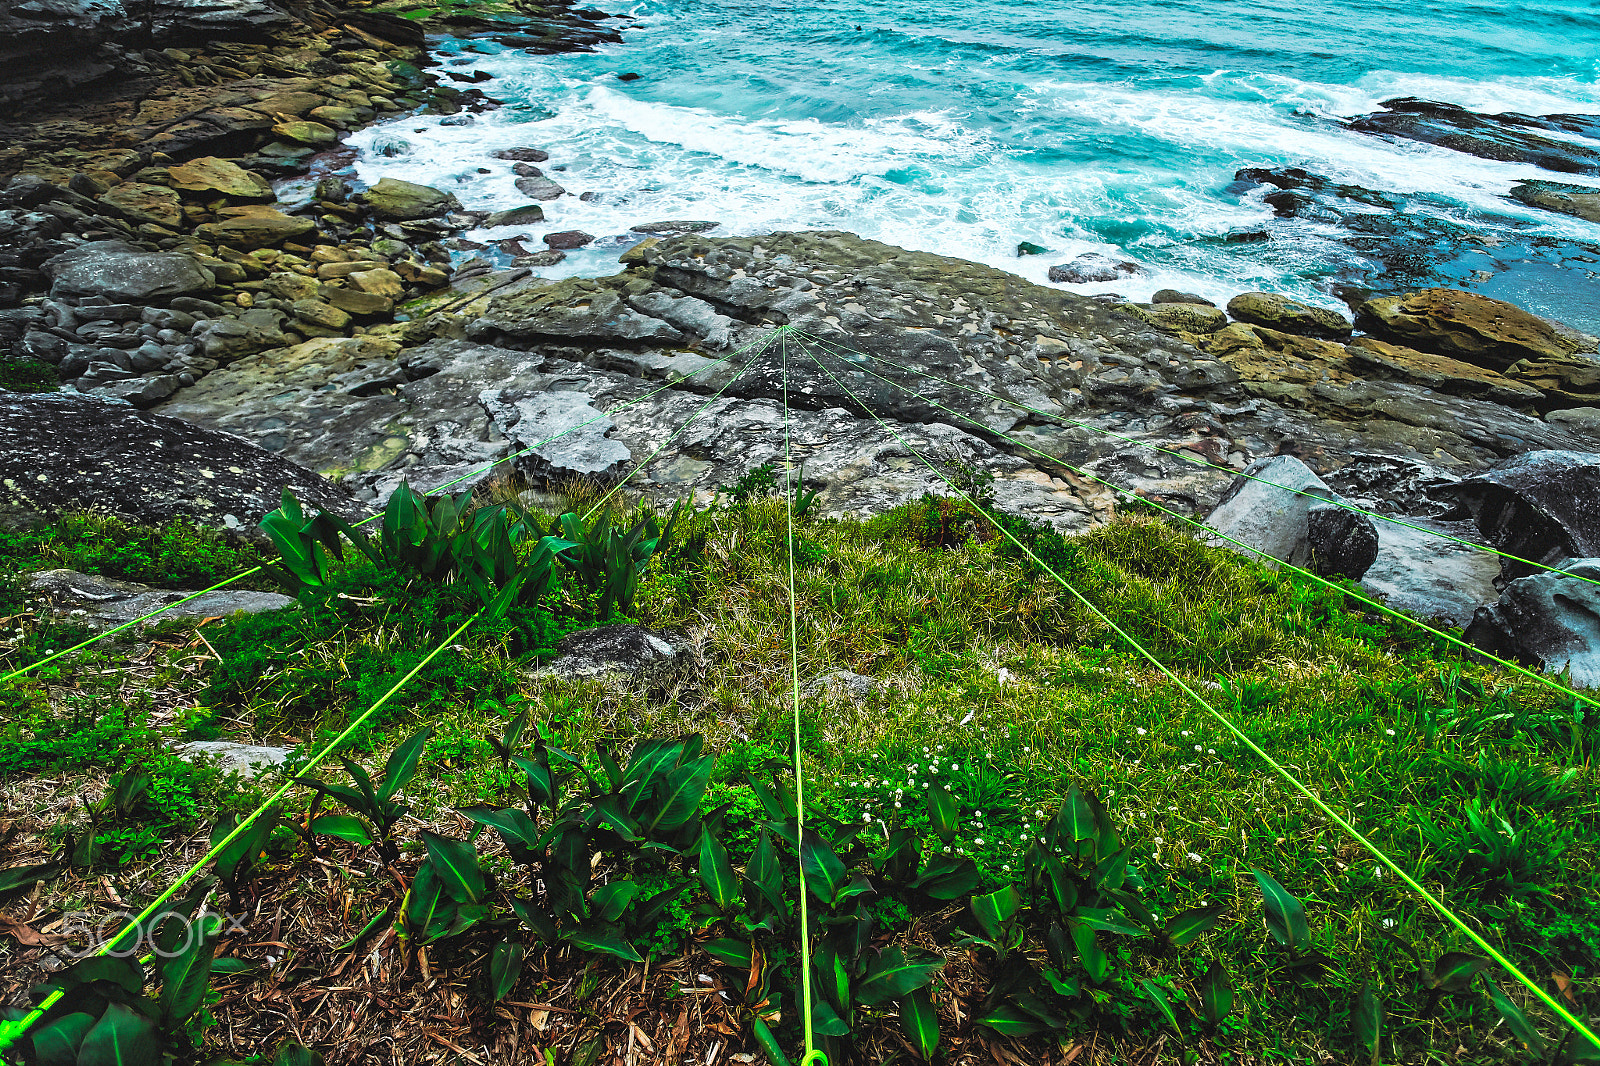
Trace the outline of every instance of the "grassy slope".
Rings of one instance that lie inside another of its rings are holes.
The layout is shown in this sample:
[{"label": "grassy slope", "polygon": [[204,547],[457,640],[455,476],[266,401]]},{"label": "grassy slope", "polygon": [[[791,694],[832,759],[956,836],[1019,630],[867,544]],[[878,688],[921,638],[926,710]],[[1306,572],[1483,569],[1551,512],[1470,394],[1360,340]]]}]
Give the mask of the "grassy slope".
[{"label": "grassy slope", "polygon": [[[925,790],[931,755],[964,801],[966,851],[1003,882],[1034,820],[1075,782],[1100,794],[1139,852],[1164,910],[1222,902],[1231,918],[1175,960],[1134,956],[1131,967],[1190,981],[1215,957],[1228,965],[1241,998],[1239,1013],[1201,1043],[1212,1059],[1355,1060],[1349,1015],[1356,990],[1371,979],[1382,992],[1406,1061],[1516,1061],[1520,1055],[1483,995],[1448,997],[1430,1013],[1412,952],[1431,960],[1469,945],[1272,776],[1216,723],[1001,538],[943,507],[917,506],[864,523],[804,521],[796,530],[799,678],[844,668],[874,679],[868,696],[806,698],[802,710],[810,793],[842,815],[884,817]],[[1046,537],[1037,549],[1068,579],[1268,750],[1538,978],[1569,974],[1582,1008],[1600,1014],[1600,814],[1594,718],[1575,726],[1572,704],[1509,672],[1472,664],[1402,627],[1348,611],[1337,594],[1265,571],[1151,517],[1129,516],[1069,543]],[[780,499],[698,514],[647,578],[634,613],[640,622],[687,633],[691,663],[653,684],[532,677],[511,654],[530,643],[480,637],[439,662],[360,744],[383,753],[421,722],[437,728],[421,775],[409,790],[424,821],[450,821],[449,807],[509,796],[510,781],[482,738],[521,700],[583,751],[593,742],[700,730],[720,755],[718,796],[739,799],[743,771],[781,756],[791,725],[788,559]],[[125,893],[149,892],[175,867],[176,841],[219,807],[242,809],[256,791],[156,756],[159,733],[248,730],[305,741],[348,720],[450,615],[450,605],[397,597],[398,604],[291,630],[273,620],[299,675],[241,662],[271,643],[260,622],[213,623],[203,629],[220,667],[181,626],[157,638],[166,647],[135,669],[128,644],[53,673],[49,698],[37,685],[10,685],[0,744],[0,772],[34,809],[6,804],[39,851],[58,833],[39,812],[120,764],[157,757],[167,799],[126,833],[138,838],[114,876]],[[1306,903],[1317,946],[1332,961],[1317,980],[1294,979],[1265,933],[1251,868],[1263,868]],[[61,640],[24,614],[16,660]],[[1466,819],[1469,802],[1504,819],[1502,831],[1475,838]],[[60,908],[93,899],[93,884],[69,880],[53,886]],[[1148,1046],[1149,1018],[1135,1021],[1134,1043]],[[171,562],[198,582],[208,566]],[[285,852],[285,871],[305,860]]]}]

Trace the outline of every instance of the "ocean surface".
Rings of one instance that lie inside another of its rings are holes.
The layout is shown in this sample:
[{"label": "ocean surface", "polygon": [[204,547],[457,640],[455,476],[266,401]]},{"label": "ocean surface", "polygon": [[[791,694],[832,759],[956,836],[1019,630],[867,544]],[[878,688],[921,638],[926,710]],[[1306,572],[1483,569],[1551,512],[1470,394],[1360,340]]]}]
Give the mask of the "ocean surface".
[{"label": "ocean surface", "polygon": [[[1403,199],[1397,214],[1436,237],[1422,253],[1440,277],[1600,332],[1600,225],[1519,205],[1504,194],[1529,177],[1600,186],[1599,181],[1351,131],[1340,124],[1392,97],[1417,96],[1485,112],[1600,113],[1600,0],[1379,2],[1260,0],[947,0],[757,3],[750,0],[648,0],[609,11],[634,15],[621,43],[598,53],[537,56],[484,39],[435,41],[444,71],[492,74],[479,88],[506,104],[464,127],[430,116],[400,118],[355,135],[362,181],[390,175],[451,189],[469,209],[496,210],[528,203],[494,149],[531,145],[551,153],[541,169],[573,194],[544,204],[547,223],[469,233],[479,243],[525,234],[536,251],[543,233],[578,228],[602,240],[542,273],[552,276],[612,274],[631,225],[677,219],[718,221],[717,236],[824,227],[994,265],[1043,283],[1049,267],[1090,251],[1141,263],[1143,276],[1070,288],[1147,299],[1156,288],[1175,287],[1223,302],[1238,291],[1267,288],[1340,309],[1340,285],[1406,289],[1415,279],[1387,275],[1379,257],[1335,220],[1277,220],[1261,189],[1229,191],[1240,167],[1291,166]],[[1270,241],[1226,243],[1228,231],[1268,225]],[[1044,255],[1017,256],[1019,241],[1048,248]]]}]

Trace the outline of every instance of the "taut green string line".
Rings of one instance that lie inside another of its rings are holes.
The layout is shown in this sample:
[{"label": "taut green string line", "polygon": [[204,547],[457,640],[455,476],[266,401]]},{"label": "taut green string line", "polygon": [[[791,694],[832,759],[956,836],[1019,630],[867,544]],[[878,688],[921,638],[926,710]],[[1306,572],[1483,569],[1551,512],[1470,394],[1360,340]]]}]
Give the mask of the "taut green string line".
[{"label": "taut green string line", "polygon": [[[292,776],[207,853],[109,941],[101,945],[93,954],[98,957],[113,949],[130,931],[134,931],[239,836],[313,770],[349,737],[380,707],[453,642],[478,618],[481,611],[475,613],[401,678],[303,767]],[[12,1023],[0,1023],[0,1053],[9,1048],[63,996],[65,990],[58,988],[22,1019]]]},{"label": "taut green string line", "polygon": [[[1266,479],[1221,465],[1178,449],[1168,448],[1061,415],[1040,410],[1004,396],[940,377],[927,371],[897,363],[885,357],[856,350],[795,328],[796,333],[813,343],[875,360],[908,372],[981,397],[1002,402],[1032,414],[1123,441],[1234,477],[1240,477],[1291,493],[1299,492]],[[1366,510],[1344,500],[1320,498],[1334,505],[1366,517],[1413,530],[1543,570],[1598,585],[1600,580],[1502,551],[1496,548],[1388,515]],[[984,425],[985,432],[996,432]]]},{"label": "taut green string line", "polygon": [[[724,357],[606,412],[598,414],[552,436],[502,457],[477,470],[464,473],[432,489],[435,494],[461,481],[487,472],[495,467],[555,441],[593,422],[610,416],[653,397],[681,382],[726,363],[758,344],[771,345],[771,335],[747,343]],[[0,677],[0,684],[6,683],[46,664],[77,652],[113,635],[178,607],[210,592],[216,591],[261,571],[263,567],[257,566],[214,585],[98,634],[85,641]],[[381,517],[382,511],[356,523],[360,527]]]},{"label": "taut green string line", "polygon": [[1542,1002],[1598,1048],[1600,1038],[1580,1020],[1534,982],[1401,867],[1244,733],[1179,676],[1162,663],[1137,640],[1040,559],[1005,527],[996,522],[964,491],[955,485],[932,463],[921,455],[824,365],[811,351],[812,360],[904,447],[1005,535],[1032,560],[1164,675],[1262,760],[1279,776],[1305,797],[1317,810],[1348,834],[1491,958],[1538,997]]},{"label": "taut green string line", "polygon": [[[130,930],[135,930],[208,864],[296,785],[301,783],[301,778],[316,768],[383,704],[413,678],[441,652],[456,640],[481,614],[481,610],[470,617],[447,638],[398,681],[300,770],[287,781],[228,834],[115,936],[96,951],[94,955],[102,955],[114,948]],[[58,989],[52,993],[26,1016],[16,1022],[0,1023],[0,1052],[10,1047],[62,997],[64,990]],[[648,457],[634,469],[640,469],[674,439],[756,361],[779,333],[775,332],[765,337],[761,352],[753,358],[681,427]],[[658,389],[623,406],[628,406],[658,393]],[[590,419],[556,436],[564,435],[596,419]],[[746,351],[757,342],[753,342],[739,350]],[[615,491],[627,479],[623,479],[611,491]],[[523,451],[549,442],[543,441]],[[370,521],[379,516],[375,515],[364,521]],[[232,580],[248,575],[242,574]]]},{"label": "taut green string line", "polygon": [[[1395,618],[1408,622],[1473,654],[1492,661],[1575,700],[1600,709],[1600,700],[1578,692],[1530,669],[1477,648],[1448,633],[1368,597],[1337,585],[1321,576],[1264,552],[1152,500],[1140,497],[1145,502],[1165,513],[1265,560],[1320,583],[1329,588]],[[1111,482],[1069,462],[1000,432],[999,438],[1060,465],[1127,497],[1133,494]],[[870,374],[931,405],[990,433],[995,432],[979,421],[945,406],[893,380],[863,368],[863,372]],[[823,352],[835,358],[842,358],[831,352]],[[797,330],[804,337],[811,338]]]},{"label": "taut green string line", "polygon": [[627,476],[619,479],[585,514],[585,521],[602,507],[634,474],[642,470],[674,440],[680,435],[714,403],[721,398],[722,394],[764,355],[774,340],[782,335],[786,327],[781,327],[765,337],[760,350],[734,375],[726,382],[672,434],[664,440],[643,460],[636,464],[633,471]]},{"label": "taut green string line", "polygon": [[794,498],[790,475],[793,469],[792,460],[788,387],[788,327],[784,327],[782,343],[782,379],[784,410],[785,480],[790,621],[791,673],[793,700],[793,750],[797,820],[797,861],[799,884],[801,944],[802,1006],[805,1052],[801,1066],[814,1062],[828,1063],[826,1055],[815,1047],[812,1017],[813,1000],[807,886],[804,863],[799,846],[803,842],[805,802],[803,780],[798,649],[797,599],[795,585],[793,504]]}]

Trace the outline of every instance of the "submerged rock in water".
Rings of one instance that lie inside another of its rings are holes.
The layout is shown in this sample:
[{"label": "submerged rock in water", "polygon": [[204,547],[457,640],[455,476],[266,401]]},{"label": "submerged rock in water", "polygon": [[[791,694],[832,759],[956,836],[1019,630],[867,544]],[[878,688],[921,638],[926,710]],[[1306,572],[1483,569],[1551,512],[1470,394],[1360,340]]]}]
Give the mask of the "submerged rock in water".
[{"label": "submerged rock in water", "polygon": [[1593,222],[1600,222],[1600,188],[1567,184],[1538,180],[1526,180],[1513,187],[1507,195],[1525,204],[1550,211],[1569,215]]},{"label": "submerged rock in water", "polygon": [[1467,640],[1480,648],[1501,657],[1532,663],[1553,674],[1568,670],[1571,683],[1578,688],[1600,688],[1600,583],[1600,558],[1558,559],[1559,567],[1568,574],[1541,572],[1510,581],[1497,603],[1480,609],[1465,634]]},{"label": "submerged rock in water", "polygon": [[1144,274],[1146,270],[1139,264],[1129,260],[1115,260],[1098,253],[1085,253],[1064,264],[1052,266],[1048,271],[1048,278],[1051,282],[1069,284],[1086,284],[1112,281]]},{"label": "submerged rock in water", "polygon": [[1409,97],[1382,101],[1383,110],[1349,122],[1350,128],[1361,132],[1402,137],[1493,160],[1526,163],[1554,171],[1581,174],[1600,174],[1600,150],[1527,132],[1520,117],[1481,115],[1456,105]]}]

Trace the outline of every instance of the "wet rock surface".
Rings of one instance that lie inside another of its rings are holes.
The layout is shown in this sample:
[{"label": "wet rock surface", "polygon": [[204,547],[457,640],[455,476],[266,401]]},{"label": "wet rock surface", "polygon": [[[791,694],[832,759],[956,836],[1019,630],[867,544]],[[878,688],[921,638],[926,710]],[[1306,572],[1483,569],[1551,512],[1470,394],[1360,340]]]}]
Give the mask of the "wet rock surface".
[{"label": "wet rock surface", "polygon": [[1600,149],[1531,133],[1528,127],[1542,120],[1512,115],[1481,115],[1452,104],[1413,98],[1398,98],[1381,102],[1384,110],[1352,121],[1349,128],[1362,132],[1403,138],[1437,145],[1487,159],[1526,163],[1557,172],[1589,175],[1600,174]]}]

